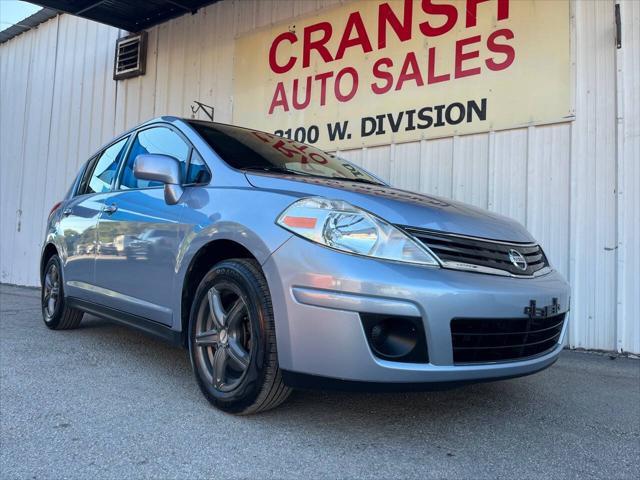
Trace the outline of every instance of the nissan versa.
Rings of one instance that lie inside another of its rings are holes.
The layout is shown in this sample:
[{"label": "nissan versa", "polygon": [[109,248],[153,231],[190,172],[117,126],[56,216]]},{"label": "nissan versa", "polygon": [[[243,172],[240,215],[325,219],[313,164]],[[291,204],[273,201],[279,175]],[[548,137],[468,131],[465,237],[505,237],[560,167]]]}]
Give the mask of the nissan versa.
[{"label": "nissan versa", "polygon": [[51,210],[41,259],[42,309],[45,324],[53,330],[78,327],[84,311],[130,325],[188,348],[197,383],[207,399],[221,410],[238,414],[254,413],[280,405],[295,387],[387,389],[432,388],[527,375],[552,365],[561,351],[568,322],[569,286],[550,264],[540,246],[520,224],[499,215],[450,200],[395,189],[353,163],[312,147],[268,133],[233,126],[164,116],[148,122],[114,139],[87,161],[64,199]]}]

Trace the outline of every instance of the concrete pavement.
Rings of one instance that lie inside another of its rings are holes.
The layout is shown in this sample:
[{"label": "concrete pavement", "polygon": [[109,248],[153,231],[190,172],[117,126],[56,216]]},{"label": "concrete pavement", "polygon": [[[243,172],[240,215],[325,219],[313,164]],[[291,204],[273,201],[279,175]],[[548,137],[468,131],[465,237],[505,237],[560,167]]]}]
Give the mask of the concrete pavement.
[{"label": "concrete pavement", "polygon": [[279,409],[252,417],[236,418],[215,410],[202,398],[191,373],[187,353],[132,330],[86,315],[80,330],[53,332],[42,324],[37,290],[1,285],[0,294],[0,476],[5,479],[20,478],[302,478],[632,478],[640,472],[640,360],[566,351],[552,368],[529,377],[441,392],[397,394],[372,394],[297,392]]}]

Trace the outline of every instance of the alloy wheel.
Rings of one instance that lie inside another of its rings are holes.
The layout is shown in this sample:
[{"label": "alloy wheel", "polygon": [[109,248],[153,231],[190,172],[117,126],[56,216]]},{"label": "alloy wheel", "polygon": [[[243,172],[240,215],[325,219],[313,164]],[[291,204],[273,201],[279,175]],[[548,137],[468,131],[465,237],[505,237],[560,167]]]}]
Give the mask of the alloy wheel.
[{"label": "alloy wheel", "polygon": [[59,301],[60,289],[60,276],[58,268],[56,264],[52,263],[47,270],[44,279],[44,290],[42,300],[42,305],[46,315],[47,319],[49,319],[53,317],[56,311]]},{"label": "alloy wheel", "polygon": [[194,342],[195,346],[195,356],[205,377],[218,391],[229,392],[238,386],[245,376],[249,366],[252,345],[247,305],[239,289],[231,283],[220,283],[209,289],[207,293],[207,300],[203,301],[196,321]]}]

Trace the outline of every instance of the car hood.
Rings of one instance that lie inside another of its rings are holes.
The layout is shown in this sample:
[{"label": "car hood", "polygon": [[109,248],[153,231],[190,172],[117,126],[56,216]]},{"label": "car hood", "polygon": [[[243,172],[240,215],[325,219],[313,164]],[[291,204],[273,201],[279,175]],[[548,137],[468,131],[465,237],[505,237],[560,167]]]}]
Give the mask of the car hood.
[{"label": "car hood", "polygon": [[393,224],[435,230],[469,236],[514,242],[535,242],[533,238],[521,224],[504,216],[462,203],[439,197],[417,193],[385,186],[315,177],[305,177],[294,175],[279,175],[246,173],[247,178],[250,184],[257,188],[273,191],[297,197],[317,196],[345,201],[374,214]]}]

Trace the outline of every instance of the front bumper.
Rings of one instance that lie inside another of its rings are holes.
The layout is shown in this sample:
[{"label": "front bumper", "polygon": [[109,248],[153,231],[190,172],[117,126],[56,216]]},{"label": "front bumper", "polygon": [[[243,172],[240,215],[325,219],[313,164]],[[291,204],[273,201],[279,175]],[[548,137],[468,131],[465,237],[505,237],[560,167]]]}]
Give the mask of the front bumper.
[{"label": "front bumper", "polygon": [[[547,367],[555,361],[563,347],[568,321],[566,316],[562,332],[554,348],[536,357],[513,361],[464,365],[454,364],[450,325],[451,319],[458,317],[487,318],[521,318],[525,307],[534,299],[538,305],[548,305],[557,297],[563,314],[568,310],[570,287],[556,271],[540,277],[528,279],[504,277],[397,263],[341,253],[293,236],[278,249],[263,265],[271,293],[276,324],[278,356],[281,369],[289,372],[359,382],[391,383],[458,382],[480,381],[526,375]],[[380,359],[371,352],[360,319],[360,313],[421,317],[423,321],[430,363],[403,363]]]}]

